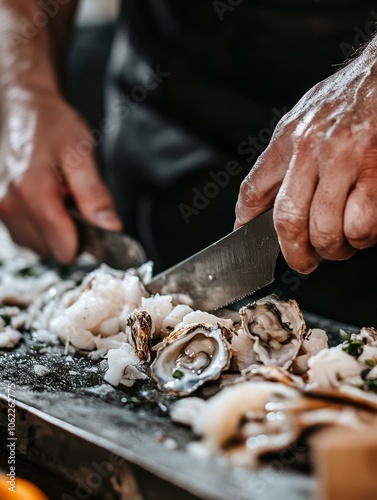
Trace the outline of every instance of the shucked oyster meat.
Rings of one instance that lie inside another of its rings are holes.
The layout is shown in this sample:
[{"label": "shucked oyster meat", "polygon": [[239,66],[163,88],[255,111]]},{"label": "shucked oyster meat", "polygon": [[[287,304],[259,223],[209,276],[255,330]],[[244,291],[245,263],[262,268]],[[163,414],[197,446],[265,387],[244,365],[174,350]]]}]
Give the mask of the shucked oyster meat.
[{"label": "shucked oyster meat", "polygon": [[221,324],[195,323],[174,331],[167,337],[157,353],[156,359],[151,366],[151,374],[158,384],[159,388],[164,392],[182,396],[190,394],[207,381],[219,378],[221,372],[229,367],[231,354],[228,347],[232,334],[228,328]]},{"label": "shucked oyster meat", "polygon": [[371,413],[347,407],[341,404],[331,403],[323,399],[305,397],[299,389],[278,382],[246,381],[227,387],[208,400],[193,397],[180,400],[171,405],[170,415],[173,421],[190,426],[196,435],[201,436],[201,441],[191,442],[188,447],[189,451],[200,457],[222,457],[231,465],[252,467],[257,465],[259,456],[266,453],[280,451],[291,445],[305,429],[326,425],[343,425],[355,431],[374,422]]},{"label": "shucked oyster meat", "polygon": [[[253,350],[256,360],[266,365],[278,365],[285,369],[288,369],[297,355],[301,346],[305,329],[305,322],[301,312],[296,301],[290,300],[286,302],[281,300],[275,295],[270,295],[240,309],[241,323],[241,329],[253,342]],[[255,362],[253,359],[253,354],[251,352],[251,362]]]}]

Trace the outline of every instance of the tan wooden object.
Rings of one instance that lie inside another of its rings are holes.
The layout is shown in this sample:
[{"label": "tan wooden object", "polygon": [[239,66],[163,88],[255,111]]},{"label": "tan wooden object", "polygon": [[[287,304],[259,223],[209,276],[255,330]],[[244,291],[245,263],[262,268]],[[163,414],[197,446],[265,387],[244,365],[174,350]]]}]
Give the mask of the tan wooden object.
[{"label": "tan wooden object", "polygon": [[368,430],[358,431],[343,427],[339,427],[332,429],[327,429],[313,436],[312,444],[314,464],[317,477],[319,481],[319,486],[315,500],[377,500],[377,421],[375,426],[371,426]]}]

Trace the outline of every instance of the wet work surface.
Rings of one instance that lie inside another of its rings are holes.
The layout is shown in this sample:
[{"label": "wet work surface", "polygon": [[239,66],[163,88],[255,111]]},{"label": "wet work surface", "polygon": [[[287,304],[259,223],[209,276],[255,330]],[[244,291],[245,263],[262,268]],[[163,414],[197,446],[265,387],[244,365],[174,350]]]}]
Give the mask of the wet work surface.
[{"label": "wet work surface", "polygon": [[[55,497],[67,500],[87,498],[116,499],[185,499],[252,500],[261,498],[269,500],[288,498],[292,500],[310,498],[315,490],[315,481],[311,474],[308,459],[307,445],[303,443],[279,454],[269,457],[258,471],[226,467],[223,463],[198,458],[186,452],[185,445],[194,438],[191,431],[172,422],[167,414],[174,399],[160,393],[152,381],[137,382],[132,388],[114,388],[102,381],[107,362],[101,361],[95,362],[79,354],[64,355],[64,346],[51,347],[49,352],[43,354],[26,333],[25,340],[13,351],[0,351],[0,422],[1,442],[5,444],[7,435],[8,384],[13,384],[17,403],[16,420],[17,456],[75,484],[75,491]],[[341,342],[339,328],[351,332],[357,329],[306,313],[308,327],[320,327],[327,331],[331,346]],[[205,397],[215,392],[217,385],[205,386],[201,394]],[[45,374],[39,377],[35,374],[34,364],[46,367]]]}]

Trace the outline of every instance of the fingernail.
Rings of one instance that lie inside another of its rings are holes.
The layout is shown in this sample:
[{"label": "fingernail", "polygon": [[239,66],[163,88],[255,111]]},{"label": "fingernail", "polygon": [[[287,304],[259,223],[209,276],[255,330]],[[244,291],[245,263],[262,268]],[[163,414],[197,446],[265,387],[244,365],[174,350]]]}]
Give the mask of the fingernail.
[{"label": "fingernail", "polygon": [[300,274],[307,275],[313,272],[318,266],[317,264],[316,266],[315,266],[311,268],[309,268],[305,270],[298,270],[297,272]]},{"label": "fingernail", "polygon": [[304,269],[297,269],[296,272],[297,272],[304,275],[309,274],[315,270],[318,266],[320,264],[316,261],[314,260],[309,262],[308,261],[307,267],[306,265]]},{"label": "fingernail", "polygon": [[120,230],[122,226],[118,216],[117,215],[113,210],[109,209],[104,209],[106,210],[101,210],[95,213],[94,216],[96,221],[100,226],[108,229],[119,230]]}]

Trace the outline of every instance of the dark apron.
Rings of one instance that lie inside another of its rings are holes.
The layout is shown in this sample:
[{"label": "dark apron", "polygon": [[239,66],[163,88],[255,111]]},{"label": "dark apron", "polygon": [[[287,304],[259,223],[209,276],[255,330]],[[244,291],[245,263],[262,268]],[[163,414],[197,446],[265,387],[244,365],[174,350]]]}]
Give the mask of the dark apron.
[{"label": "dark apron", "polygon": [[[268,142],[279,118],[314,84],[333,73],[351,52],[353,46],[363,42],[377,17],[371,2],[324,1],[266,2],[262,6],[252,1],[124,0],[115,38],[110,65],[106,101],[107,111],[105,156],[108,181],[127,231],[141,240],[158,269],[163,269],[201,249],[232,230],[235,204],[240,183]],[[360,27],[361,35],[354,29],[355,25]]]}]

